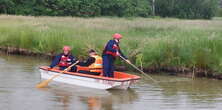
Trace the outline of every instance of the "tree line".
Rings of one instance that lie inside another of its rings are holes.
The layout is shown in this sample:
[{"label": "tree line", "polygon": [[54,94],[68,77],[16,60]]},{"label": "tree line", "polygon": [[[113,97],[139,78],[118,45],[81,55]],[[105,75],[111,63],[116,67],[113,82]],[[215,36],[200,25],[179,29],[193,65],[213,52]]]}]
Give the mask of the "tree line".
[{"label": "tree line", "polygon": [[219,9],[219,1],[217,0],[156,0],[157,7],[156,8],[156,12],[159,16],[166,17],[175,17],[179,18],[196,19],[209,19],[216,15],[217,9],[218,7]]},{"label": "tree line", "polygon": [[3,14],[25,15],[40,16],[78,16],[83,17],[106,16],[130,17],[149,17],[154,14],[158,16],[165,17],[173,17],[193,19],[200,19],[198,18],[209,19],[216,15],[215,14],[219,5],[218,0],[0,0],[0,13]]}]

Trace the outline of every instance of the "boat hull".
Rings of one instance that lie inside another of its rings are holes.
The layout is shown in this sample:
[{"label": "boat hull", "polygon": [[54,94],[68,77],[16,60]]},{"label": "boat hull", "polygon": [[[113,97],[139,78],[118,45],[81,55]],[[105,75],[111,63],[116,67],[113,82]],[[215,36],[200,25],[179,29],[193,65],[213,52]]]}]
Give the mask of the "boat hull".
[{"label": "boat hull", "polygon": [[[92,88],[99,89],[125,89],[129,88],[132,84],[136,83],[140,78],[139,76],[131,78],[121,78],[123,79],[110,78],[98,76],[99,77],[92,75],[87,75],[79,73],[74,73],[70,74],[64,73],[66,74],[61,74],[61,75],[53,79],[54,81],[64,83],[75,85],[79,86]],[[48,79],[53,77],[55,75],[60,73],[57,71],[50,71],[46,69],[42,68],[40,68],[41,76],[42,79]]]}]

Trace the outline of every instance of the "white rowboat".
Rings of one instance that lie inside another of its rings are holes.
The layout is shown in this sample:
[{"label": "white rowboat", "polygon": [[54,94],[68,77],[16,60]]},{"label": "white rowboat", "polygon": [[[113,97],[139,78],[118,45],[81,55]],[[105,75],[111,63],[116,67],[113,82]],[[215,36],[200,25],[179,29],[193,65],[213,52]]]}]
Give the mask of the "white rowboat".
[{"label": "white rowboat", "polygon": [[[92,88],[99,89],[125,89],[129,88],[132,84],[136,83],[140,78],[139,76],[125,73],[123,72],[116,72],[115,70],[114,74],[114,78],[105,77],[101,76],[92,75],[80,73],[69,72],[65,72],[59,76],[53,79],[54,81],[64,83],[80,86]],[[41,68],[40,66],[41,78],[44,79],[48,79],[62,71],[57,69],[52,69],[48,70],[47,68],[49,67],[45,66],[42,66]]]}]

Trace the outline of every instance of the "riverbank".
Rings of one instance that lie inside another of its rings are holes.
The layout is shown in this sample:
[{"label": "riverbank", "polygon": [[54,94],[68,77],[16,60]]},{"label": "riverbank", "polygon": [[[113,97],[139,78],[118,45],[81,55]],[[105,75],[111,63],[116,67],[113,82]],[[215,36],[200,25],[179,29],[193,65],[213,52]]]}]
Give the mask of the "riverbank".
[{"label": "riverbank", "polygon": [[[146,72],[153,74],[158,74],[163,72],[168,74],[169,75],[175,75],[181,77],[193,78],[198,77],[205,77],[222,80],[222,74],[213,72],[211,71],[195,68],[177,67],[173,66],[175,67],[161,67],[163,68],[154,67],[142,68],[143,71]],[[27,49],[18,48],[10,47],[0,47],[0,52],[3,52],[7,54],[8,55],[13,54],[26,56],[30,56],[41,57],[45,59],[49,59],[52,60],[55,56],[55,54],[49,53],[36,53],[31,51]],[[128,71],[129,69],[130,68],[125,65],[116,65],[116,70],[119,71]],[[79,60],[84,60],[82,59],[81,59]]]},{"label": "riverbank", "polygon": [[[110,39],[112,34],[117,32],[123,34],[124,37],[121,41],[121,47],[123,51],[129,58],[132,62],[138,66],[142,66],[146,72],[153,72],[168,71],[174,73],[189,73],[194,71],[198,77],[198,72],[199,72],[206,76],[212,76],[212,74],[222,74],[222,52],[221,48],[222,34],[222,19],[204,20],[183,20],[168,18],[164,19],[138,18],[103,18],[105,17],[91,18],[65,17],[42,17],[20,16],[16,16],[0,15],[0,46],[4,48],[15,48],[16,53],[24,53],[32,55],[41,55],[52,56],[60,52],[63,45],[69,45],[73,48],[72,53],[80,58],[87,56],[87,50],[92,48],[101,53],[106,42]],[[124,62],[118,61],[116,65],[122,65],[126,66]],[[6,51],[9,52],[10,49]]]},{"label": "riverbank", "polygon": [[[216,79],[222,80],[222,74],[218,73],[210,72],[209,71],[196,68],[177,67],[164,67],[160,68],[150,67],[148,68],[143,68],[143,71],[146,72],[153,74],[156,74],[164,72],[164,73],[168,73],[170,75],[175,75],[181,77],[195,78],[196,77],[206,77]],[[49,53],[39,53],[33,52],[27,49],[18,48],[10,47],[0,47],[0,53],[1,55],[1,51],[2,52],[8,55],[13,54],[18,55],[29,56],[40,57],[46,59],[52,60],[55,56],[55,54]],[[119,71],[127,71],[130,69],[125,65],[116,65],[116,70]],[[84,59],[79,59],[82,60]]]}]

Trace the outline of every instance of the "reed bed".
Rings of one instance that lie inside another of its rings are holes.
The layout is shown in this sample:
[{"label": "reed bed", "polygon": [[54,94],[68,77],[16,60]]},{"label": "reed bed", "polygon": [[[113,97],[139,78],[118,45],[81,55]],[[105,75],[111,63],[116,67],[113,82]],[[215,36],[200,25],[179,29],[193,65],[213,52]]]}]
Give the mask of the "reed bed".
[{"label": "reed bed", "polygon": [[87,56],[87,50],[91,48],[96,49],[100,53],[101,53],[105,44],[111,37],[113,33],[120,33],[124,36],[120,44],[123,51],[129,58],[134,63],[138,66],[142,64],[144,68],[154,66],[159,68],[164,67],[169,67],[200,68],[217,72],[222,72],[222,19],[204,20],[183,20],[171,18],[160,19],[144,18],[126,18],[104,17],[89,18],[67,17],[41,17],[1,15],[0,18],[0,46],[5,47],[14,47],[27,49],[39,53],[51,53],[55,54],[61,52],[62,45],[69,45],[73,48],[72,53],[78,57]]}]

